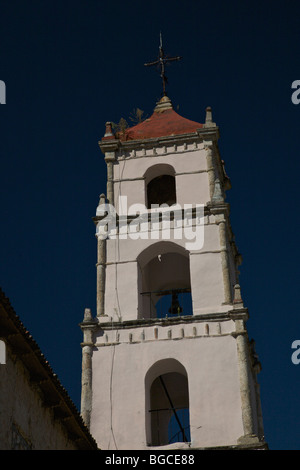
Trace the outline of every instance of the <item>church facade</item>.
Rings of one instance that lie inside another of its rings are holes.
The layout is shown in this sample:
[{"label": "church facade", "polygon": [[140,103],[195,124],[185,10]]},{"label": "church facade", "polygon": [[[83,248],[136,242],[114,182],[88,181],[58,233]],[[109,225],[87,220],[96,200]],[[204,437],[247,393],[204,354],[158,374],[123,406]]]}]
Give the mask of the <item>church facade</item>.
[{"label": "church facade", "polygon": [[107,193],[101,195],[94,219],[97,239],[97,313],[86,309],[81,327],[83,333],[82,352],[82,390],[81,415],[100,448],[112,450],[252,448],[266,449],[257,375],[260,369],[253,342],[249,341],[247,330],[248,311],[242,301],[238,268],[242,260],[234,239],[225,193],[231,186],[218,148],[219,128],[213,121],[211,109],[207,108],[204,124],[186,119],[175,112],[169,98],[165,95],[156,105],[151,117],[132,127],[113,132],[111,123],[106,123],[106,133],[99,144],[107,165]]}]

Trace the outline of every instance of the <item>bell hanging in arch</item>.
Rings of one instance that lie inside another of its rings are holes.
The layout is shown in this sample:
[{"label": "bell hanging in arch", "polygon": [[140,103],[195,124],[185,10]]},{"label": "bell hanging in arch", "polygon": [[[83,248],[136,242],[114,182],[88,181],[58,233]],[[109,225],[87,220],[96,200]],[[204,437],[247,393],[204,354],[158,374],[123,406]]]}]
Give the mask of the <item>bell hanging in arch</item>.
[{"label": "bell hanging in arch", "polygon": [[181,311],[183,310],[179,303],[178,297],[178,293],[175,291],[176,292],[172,292],[172,302],[171,306],[168,311],[170,314],[174,315],[178,315],[183,312]]}]

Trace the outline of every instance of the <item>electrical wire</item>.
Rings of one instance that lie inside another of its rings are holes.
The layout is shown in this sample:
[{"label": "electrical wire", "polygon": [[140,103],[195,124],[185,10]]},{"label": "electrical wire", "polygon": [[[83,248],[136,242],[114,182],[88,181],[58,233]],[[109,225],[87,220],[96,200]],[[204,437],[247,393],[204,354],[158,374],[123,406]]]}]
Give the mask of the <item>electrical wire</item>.
[{"label": "electrical wire", "polygon": [[[114,310],[116,314],[119,322],[122,318],[119,298],[118,291],[118,262],[120,259],[120,255],[119,232],[116,233],[114,248],[115,248],[115,297]],[[112,344],[111,366],[110,381],[110,435],[108,445],[108,449],[110,448],[111,436],[112,436],[116,451],[118,448],[114,432],[113,425],[113,378],[115,359],[115,352],[116,344]],[[122,179],[125,167],[126,159],[124,159],[123,169],[122,167],[121,175],[119,175],[118,192],[116,200],[121,196],[121,179]],[[112,316],[111,325],[111,331],[116,333],[116,336],[118,333],[118,329],[114,329],[114,322]],[[113,179],[114,177],[114,171],[113,173]]]}]

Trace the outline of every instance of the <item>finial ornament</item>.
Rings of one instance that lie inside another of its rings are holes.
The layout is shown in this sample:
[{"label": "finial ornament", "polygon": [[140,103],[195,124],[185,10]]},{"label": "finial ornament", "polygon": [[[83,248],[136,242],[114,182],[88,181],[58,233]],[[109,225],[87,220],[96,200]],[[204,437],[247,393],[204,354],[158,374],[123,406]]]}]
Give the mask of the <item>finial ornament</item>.
[{"label": "finial ornament", "polygon": [[212,109],[211,107],[207,107],[206,110],[206,115],[204,127],[216,127],[216,124],[213,122],[212,117]]},{"label": "finial ornament", "polygon": [[219,179],[217,178],[215,181],[214,192],[212,197],[212,201],[216,203],[220,202],[224,202],[224,198],[222,189],[221,184]]},{"label": "finial ornament", "polygon": [[163,91],[163,96],[166,96],[166,85],[168,82],[167,78],[165,74],[165,65],[169,63],[169,62],[176,61],[177,61],[183,58],[181,56],[173,57],[169,57],[165,56],[162,44],[162,35],[160,31],[160,38],[159,55],[157,60],[152,62],[146,63],[143,65],[147,66],[151,66],[158,65],[160,69],[160,75],[162,79]]},{"label": "finial ornament", "polygon": [[99,205],[105,204],[106,200],[105,195],[106,194],[102,193],[99,198]]},{"label": "finial ornament", "polygon": [[110,122],[106,122],[105,128],[106,126],[106,128],[104,137],[108,137],[113,136],[112,127],[112,123]]},{"label": "finial ornament", "polygon": [[239,284],[235,284],[234,287],[234,296],[233,303],[235,307],[243,306],[243,302],[241,294],[241,289]]},{"label": "finial ornament", "polygon": [[92,319],[91,309],[87,308],[85,308],[84,313],[84,321],[91,321]]}]

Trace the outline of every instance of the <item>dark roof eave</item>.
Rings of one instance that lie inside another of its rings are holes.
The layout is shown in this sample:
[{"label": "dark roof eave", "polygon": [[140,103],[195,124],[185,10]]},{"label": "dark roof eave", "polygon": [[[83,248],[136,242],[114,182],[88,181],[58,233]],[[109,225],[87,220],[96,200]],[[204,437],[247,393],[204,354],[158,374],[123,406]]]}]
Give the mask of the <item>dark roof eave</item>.
[{"label": "dark roof eave", "polygon": [[[15,312],[4,292],[0,288],[0,307],[1,311],[0,320],[0,324],[1,338],[3,338],[19,358],[29,372],[31,382],[37,384],[40,388],[44,397],[43,402],[45,406],[54,409],[56,413],[64,417],[61,421],[67,432],[75,437],[79,447],[92,450],[98,450],[96,442],[89,432],[89,431],[72,400],[45,358],[36,342],[24,326]],[[46,394],[52,395],[48,400]]]}]

